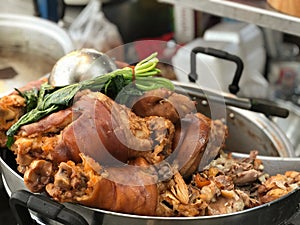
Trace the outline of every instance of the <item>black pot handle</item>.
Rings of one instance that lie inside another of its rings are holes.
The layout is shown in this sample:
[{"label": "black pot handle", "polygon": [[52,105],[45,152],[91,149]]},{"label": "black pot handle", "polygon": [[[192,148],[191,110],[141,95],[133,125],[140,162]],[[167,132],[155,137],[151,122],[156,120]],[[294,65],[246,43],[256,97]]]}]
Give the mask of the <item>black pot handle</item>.
[{"label": "black pot handle", "polygon": [[239,91],[239,87],[238,84],[240,80],[243,70],[244,66],[242,60],[237,56],[224,51],[212,48],[196,47],[192,49],[191,56],[191,71],[189,75],[189,80],[192,82],[196,82],[196,81],[198,77],[196,70],[196,55],[197,53],[201,53],[219,58],[230,61],[234,62],[237,66],[236,69],[232,83],[229,85],[229,89],[230,93],[235,94]]},{"label": "black pot handle", "polygon": [[63,205],[48,198],[48,197],[38,194],[33,194],[25,190],[19,190],[11,194],[9,202],[12,211],[18,224],[19,225],[32,225],[37,223],[31,217],[29,210],[38,214],[45,218],[50,219],[63,224],[68,225],[89,225],[86,221],[82,216],[71,210],[67,208]]}]

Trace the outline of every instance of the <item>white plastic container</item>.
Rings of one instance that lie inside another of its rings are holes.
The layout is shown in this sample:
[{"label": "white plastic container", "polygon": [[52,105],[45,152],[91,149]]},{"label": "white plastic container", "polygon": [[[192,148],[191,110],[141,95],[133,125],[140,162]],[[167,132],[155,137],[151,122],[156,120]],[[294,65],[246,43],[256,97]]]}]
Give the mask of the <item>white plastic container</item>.
[{"label": "white plastic container", "polygon": [[219,23],[205,31],[204,36],[203,34],[203,39],[209,41],[224,41],[236,44],[239,49],[239,55],[242,59],[245,65],[249,65],[252,68],[258,71],[263,74],[265,66],[266,60],[266,51],[264,45],[264,40],[262,32],[256,25],[242,22],[232,22],[224,21]]},{"label": "white plastic container", "polygon": [[[258,27],[254,25],[241,22],[222,22],[205,31],[203,38],[196,39],[182,47],[178,50],[172,61],[177,79],[182,82],[189,82],[188,75],[190,72],[190,56],[191,52],[194,47],[208,47],[225,51],[240,57],[244,64],[243,74],[239,83],[240,89],[238,93],[239,96],[248,97],[254,97],[265,98],[267,95],[268,83],[263,74],[265,68],[266,54],[262,33]],[[196,64],[198,77],[198,83],[207,87],[228,92],[228,86],[232,81],[235,72],[236,66],[233,62],[230,62],[223,59],[219,59],[215,57],[202,54],[197,54]]]},{"label": "white plastic container", "polygon": [[[228,61],[211,56],[200,53],[196,55],[196,65],[198,77],[196,83],[202,86],[214,89],[223,91],[228,92],[228,86],[232,81],[236,66],[233,62]],[[198,47],[208,47],[226,51],[229,53],[237,55],[239,50],[236,44],[231,43],[227,42],[213,41],[206,41],[200,38],[198,38],[193,41],[182,47],[177,51],[176,55],[172,58],[172,62],[174,69],[178,81],[183,82],[189,82],[188,75],[191,69],[190,59],[190,55],[193,48]]]}]

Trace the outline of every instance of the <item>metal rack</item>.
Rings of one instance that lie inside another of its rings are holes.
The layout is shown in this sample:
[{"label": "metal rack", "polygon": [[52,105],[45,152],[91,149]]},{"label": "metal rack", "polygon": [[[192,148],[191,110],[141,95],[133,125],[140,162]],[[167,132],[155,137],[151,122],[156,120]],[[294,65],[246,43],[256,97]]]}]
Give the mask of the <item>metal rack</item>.
[{"label": "metal rack", "polygon": [[195,10],[205,12],[213,15],[235,19],[241,21],[255,24],[262,27],[268,28],[290,34],[300,36],[300,18],[292,16],[287,15],[274,10],[268,4],[265,0],[158,0],[159,2],[172,4],[184,7],[191,8]]}]

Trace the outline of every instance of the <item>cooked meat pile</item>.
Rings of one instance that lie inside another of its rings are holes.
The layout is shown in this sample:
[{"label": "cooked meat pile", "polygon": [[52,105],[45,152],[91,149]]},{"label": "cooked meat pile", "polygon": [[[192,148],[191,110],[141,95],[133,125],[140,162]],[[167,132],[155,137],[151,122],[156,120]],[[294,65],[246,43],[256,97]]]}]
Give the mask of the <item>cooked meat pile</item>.
[{"label": "cooked meat pile", "polygon": [[[257,152],[253,150],[247,159],[235,159],[222,151],[228,133],[227,128],[220,120],[213,120],[195,111],[195,103],[185,96],[163,89],[148,92],[129,106],[120,105],[105,95],[87,90],[79,92],[75,97],[71,107],[54,113],[34,123],[22,126],[14,137],[15,141],[10,149],[15,153],[19,172],[23,173],[26,186],[33,192],[46,192],[53,198],[61,202],[76,202],[87,206],[131,214],[162,216],[191,216],[212,215],[235,212],[271,201],[289,192],[300,185],[300,173],[290,170],[286,174],[269,177],[264,173],[261,161],[256,158]],[[0,145],[5,148],[6,138],[5,133],[25,112],[25,100],[15,92],[0,99]],[[197,170],[203,153],[208,154],[216,151],[220,153],[218,158],[213,161],[201,173]]]}]

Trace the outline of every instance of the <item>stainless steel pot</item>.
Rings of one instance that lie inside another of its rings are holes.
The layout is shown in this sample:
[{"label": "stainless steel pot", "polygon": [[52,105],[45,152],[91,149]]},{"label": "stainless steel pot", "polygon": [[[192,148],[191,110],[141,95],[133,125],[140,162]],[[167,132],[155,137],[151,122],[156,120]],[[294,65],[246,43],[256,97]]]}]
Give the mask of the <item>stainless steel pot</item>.
[{"label": "stainless steel pot", "polygon": [[[177,218],[152,217],[142,216],[130,215],[85,207],[74,204],[65,204],[65,207],[72,210],[81,216],[90,224],[105,224],[109,225],[126,223],[131,224],[182,224],[204,224],[209,225],[221,223],[231,225],[238,224],[251,225],[255,224],[260,225],[277,224],[291,217],[297,211],[297,207],[300,199],[300,191],[295,191],[287,196],[270,204],[232,214],[209,217]],[[276,126],[270,121],[254,113],[243,110],[232,108],[228,108],[228,115],[230,118],[228,120],[229,130],[234,132],[236,136],[230,135],[228,148],[233,147],[236,149],[243,147],[243,153],[247,150],[248,143],[252,143],[256,149],[266,150],[263,153],[271,155],[291,155],[288,151],[292,151],[291,147],[285,137],[282,135],[277,136],[280,131],[276,129]],[[19,190],[26,190],[23,181],[22,176],[17,173],[14,157],[10,151],[2,150],[2,154],[0,159],[0,163],[2,171],[2,177],[5,188],[10,197],[16,198],[20,200],[20,196],[26,195],[26,193],[19,192]],[[47,221],[47,224],[52,224],[45,216],[47,216],[43,208],[39,208],[37,217],[44,217],[40,220]],[[234,141],[240,136],[245,136],[237,142]],[[276,141],[267,138],[276,136]],[[241,130],[239,124],[245,125]],[[34,195],[34,198],[39,198],[39,196]],[[46,204],[56,204],[50,202]],[[246,144],[242,144],[244,140]],[[231,117],[234,113],[234,118]],[[250,135],[255,133],[255,136]],[[236,142],[236,147],[233,146]]]},{"label": "stainless steel pot", "polygon": [[[161,217],[139,216],[112,212],[96,209],[87,208],[80,206],[67,204],[64,206],[55,204],[44,196],[33,195],[26,191],[19,191],[14,193],[13,199],[17,201],[20,199],[24,200],[21,204],[17,204],[13,209],[16,211],[24,208],[20,213],[26,211],[28,206],[32,205],[30,209],[35,208],[40,210],[39,205],[32,204],[33,202],[37,203],[43,203],[43,206],[50,210],[42,212],[43,216],[39,215],[33,216],[37,218],[45,224],[52,224],[56,225],[57,223],[49,219],[49,215],[53,215],[53,218],[57,221],[63,222],[64,225],[105,225],[117,225],[121,224],[142,225],[186,225],[214,225],[218,224],[227,225],[254,225],[299,225],[299,215],[298,206],[300,195],[300,190],[298,189],[279,199],[269,204],[265,204],[261,206],[235,213],[225,215],[194,217]],[[18,225],[33,224],[30,218],[26,222]],[[91,220],[86,220],[84,216],[86,217]],[[42,217],[47,215],[48,218]],[[27,216],[29,218],[29,212]]]},{"label": "stainless steel pot", "polygon": [[[131,224],[161,224],[165,225],[172,224],[191,224],[201,224],[212,225],[221,223],[231,225],[238,224],[251,225],[255,224],[260,225],[267,225],[274,221],[279,221],[272,224],[277,224],[289,218],[297,211],[297,207],[300,199],[300,191],[295,191],[281,200],[275,201],[274,203],[232,214],[207,217],[177,218],[153,217],[131,215],[90,208],[74,204],[66,204],[59,209],[70,209],[75,212],[76,218],[80,215],[89,224],[105,224],[109,225],[126,223]],[[227,117],[226,119],[230,134],[226,145],[229,150],[246,153],[253,149],[259,150],[261,155],[280,156],[293,156],[293,149],[288,139],[277,126],[263,115],[234,107],[226,107],[226,113]],[[1,153],[0,163],[2,171],[2,177],[5,188],[10,197],[17,198],[24,196],[26,202],[32,194],[28,193],[19,192],[19,190],[26,190],[22,176],[16,172],[16,165],[14,155],[8,150],[3,149]],[[203,100],[195,99],[193,100],[199,100],[198,105],[198,110],[206,114],[210,111],[207,104],[202,104]],[[45,212],[38,211],[37,217],[44,221],[46,220],[48,225],[53,223],[45,217]],[[31,198],[38,198],[38,202],[46,199],[39,200],[40,195],[35,195]],[[57,204],[48,199],[46,204]],[[20,205],[31,208],[25,202]],[[38,207],[33,210],[44,210]],[[278,213],[282,209],[285,213]],[[72,225],[77,224],[73,222]]]},{"label": "stainless steel pot", "polygon": [[[53,224],[52,219],[67,224],[77,225],[86,224],[105,224],[109,225],[116,224],[167,225],[171,224],[184,225],[182,224],[197,225],[203,224],[210,225],[220,224],[227,225],[272,225],[277,225],[282,224],[290,219],[292,215],[298,212],[300,197],[300,193],[299,189],[271,203],[250,209],[235,213],[215,216],[193,217],[156,217],[132,215],[107,211],[83,206],[76,204],[59,204],[42,195],[35,195],[26,191],[22,176],[16,172],[16,164],[13,153],[5,148],[1,152],[0,164],[2,171],[2,177],[5,188],[11,199],[12,207],[17,216],[24,216],[28,219],[25,224],[30,222],[32,216],[48,224]],[[229,130],[229,136],[226,143],[227,150],[246,153],[254,149],[258,150],[261,155],[276,156],[283,156],[287,157],[294,156],[294,151],[290,142],[277,125],[262,114],[217,103],[204,101],[196,96],[191,96],[197,103],[197,110],[216,119],[220,118],[225,120]],[[176,86],[188,93],[191,86],[186,84],[178,84]]]},{"label": "stainless steel pot", "polygon": [[0,93],[6,92],[18,87],[23,86],[27,83],[40,77],[50,72],[57,60],[75,48],[72,41],[65,30],[64,30],[55,23],[37,17],[31,16],[8,14],[0,14]]},{"label": "stainless steel pot", "polygon": [[[230,134],[226,142],[226,150],[243,153],[248,153],[252,150],[258,150],[260,155],[286,157],[294,157],[294,150],[292,144],[280,128],[275,123],[268,119],[264,115],[233,107],[227,107],[226,112],[227,116],[226,121]],[[1,150],[0,164],[2,171],[2,177],[4,178],[6,185],[6,189],[9,194],[20,189],[27,189],[24,184],[21,176],[17,173],[15,159],[11,152],[7,150]],[[193,98],[198,102],[198,111],[207,115],[209,110],[208,105],[201,100]]]}]

